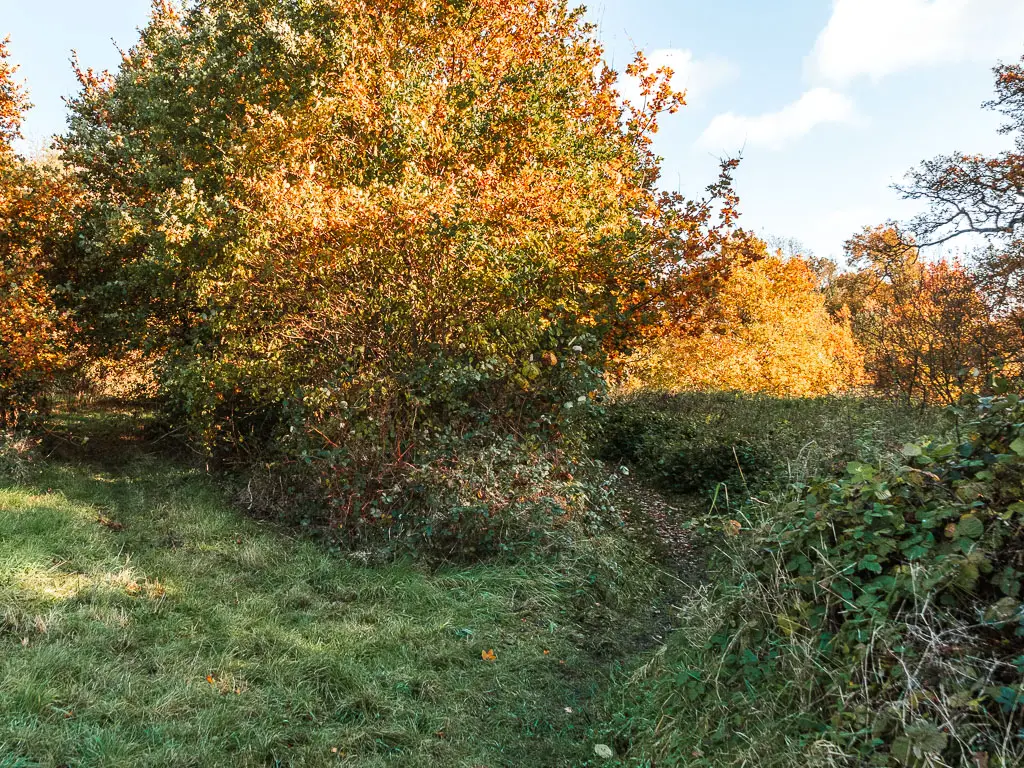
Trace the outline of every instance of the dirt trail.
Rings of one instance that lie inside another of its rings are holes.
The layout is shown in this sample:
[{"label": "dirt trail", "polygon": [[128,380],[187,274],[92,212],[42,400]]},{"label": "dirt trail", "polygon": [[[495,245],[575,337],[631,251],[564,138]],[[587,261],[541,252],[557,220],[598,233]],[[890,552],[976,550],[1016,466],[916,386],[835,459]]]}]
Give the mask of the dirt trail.
[{"label": "dirt trail", "polygon": [[699,497],[685,497],[672,501],[640,480],[630,477],[625,479],[618,490],[619,506],[626,524],[627,531],[650,544],[673,574],[687,584],[696,584],[702,580],[706,569],[704,559],[696,543],[694,533],[686,527],[687,523],[706,511],[706,500]]}]

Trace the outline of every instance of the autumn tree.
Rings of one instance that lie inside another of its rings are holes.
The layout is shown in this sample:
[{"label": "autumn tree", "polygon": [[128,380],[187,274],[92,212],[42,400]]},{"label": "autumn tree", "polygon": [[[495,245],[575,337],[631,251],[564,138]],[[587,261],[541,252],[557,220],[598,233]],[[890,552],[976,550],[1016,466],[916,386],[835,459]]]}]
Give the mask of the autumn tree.
[{"label": "autumn tree", "polygon": [[847,243],[847,259],[851,269],[835,277],[828,290],[831,310],[849,315],[856,338],[865,351],[867,370],[877,388],[927,403],[955,403],[964,393],[978,390],[989,376],[1001,368],[1014,345],[1013,336],[990,303],[974,272],[958,262],[927,262],[911,236],[893,224],[865,230]]},{"label": "autumn tree", "polygon": [[739,266],[724,281],[702,323],[695,330],[681,325],[639,354],[630,366],[627,386],[645,386],[669,391],[690,390],[731,390],[768,393],[779,396],[807,397],[846,391],[859,384],[862,373],[862,360],[847,323],[829,316],[824,297],[817,289],[817,277],[806,260],[798,256],[786,258],[780,253],[769,255],[764,242],[747,240]]},{"label": "autumn tree", "polygon": [[55,307],[51,287],[45,277],[54,241],[68,234],[70,222],[63,204],[68,199],[57,171],[42,164],[27,162],[14,151],[13,142],[20,137],[22,115],[29,105],[25,91],[15,78],[16,69],[9,61],[8,41],[0,41],[0,427],[16,424],[36,407],[40,396],[66,361],[68,327]]},{"label": "autumn tree", "polygon": [[[1013,138],[1013,147],[995,156],[958,152],[928,160],[911,173],[901,190],[907,198],[926,203],[929,209],[914,222],[913,228],[923,243],[941,244],[968,234],[983,237],[988,246],[977,250],[974,256],[981,287],[1005,322],[1012,324],[1020,338],[1024,338],[1024,62],[1019,62],[995,67],[995,98],[984,106],[1003,114],[1007,121],[1000,131]],[[1024,360],[1023,341],[1016,354],[1018,361]]]},{"label": "autumn tree", "polygon": [[642,82],[643,104],[622,104],[591,30],[564,1],[363,0],[355,3],[200,0],[182,11],[163,1],[115,75],[78,71],[82,84],[63,146],[95,201],[82,226],[82,251],[62,266],[67,282],[77,287],[77,315],[96,345],[140,344],[162,351],[164,401],[207,449],[234,452],[271,445],[288,455],[322,458],[321,486],[346,510],[367,476],[392,484],[394,473],[495,433],[526,443],[562,440],[600,382],[602,369],[669,314],[685,315],[691,298],[703,294],[727,258],[716,245],[734,219],[728,169],[703,202],[658,192],[658,161],[650,149],[659,116],[676,111],[684,100],[668,86],[669,71],[649,73],[642,58],[628,70]]}]

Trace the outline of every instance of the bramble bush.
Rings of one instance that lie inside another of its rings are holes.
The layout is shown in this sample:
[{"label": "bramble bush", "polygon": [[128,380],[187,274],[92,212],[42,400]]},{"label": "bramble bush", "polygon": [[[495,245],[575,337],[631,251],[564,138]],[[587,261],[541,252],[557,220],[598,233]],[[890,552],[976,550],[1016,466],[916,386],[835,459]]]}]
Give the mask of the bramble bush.
[{"label": "bramble bush", "polygon": [[[958,439],[926,439],[906,444],[895,458],[874,464],[850,462],[843,473],[795,486],[772,503],[753,502],[730,520],[712,519],[708,527],[727,533],[718,546],[727,554],[717,587],[684,609],[684,626],[673,636],[662,664],[642,687],[647,715],[632,724],[635,750],[654,757],[659,765],[715,766],[757,759],[757,765],[1012,766],[1024,759],[1024,445],[1024,403],[1015,393],[982,399],[959,415],[966,418]],[[652,735],[636,724],[656,718],[662,723]]]}]

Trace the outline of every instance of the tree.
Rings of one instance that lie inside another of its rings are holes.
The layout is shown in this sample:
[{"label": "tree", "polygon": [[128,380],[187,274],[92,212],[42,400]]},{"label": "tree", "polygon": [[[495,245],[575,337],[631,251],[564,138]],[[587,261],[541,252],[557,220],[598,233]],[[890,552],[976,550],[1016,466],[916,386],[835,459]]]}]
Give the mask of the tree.
[{"label": "tree", "polygon": [[0,42],[0,426],[14,426],[37,407],[40,396],[67,360],[67,327],[62,316],[55,308],[51,289],[45,275],[53,239],[67,230],[68,218],[60,215],[67,196],[58,176],[49,174],[46,168],[26,162],[14,151],[13,142],[19,138],[22,115],[29,105],[25,91],[15,79],[16,68],[9,61],[8,41]]},{"label": "tree", "polygon": [[802,257],[769,256],[764,242],[748,241],[742,244],[745,253],[741,263],[723,284],[709,315],[695,333],[680,328],[637,357],[630,369],[631,384],[668,390],[732,390],[768,393],[779,396],[807,397],[846,391],[859,384],[863,365],[847,321],[833,319],[826,310],[824,297],[817,289],[817,275]]},{"label": "tree", "polygon": [[961,263],[941,261],[930,263],[924,261],[912,237],[891,224],[867,229],[847,242],[847,260],[853,269],[834,278],[829,290],[830,309],[849,314],[856,338],[865,351],[867,370],[878,388],[926,403],[956,403],[964,393],[980,389],[988,377],[1001,369],[1014,346],[1013,336],[988,300],[975,274]]},{"label": "tree", "polygon": [[622,106],[591,30],[562,0],[365,0],[355,3],[200,0],[184,11],[156,2],[152,20],[115,75],[79,71],[83,91],[72,103],[71,128],[62,145],[91,195],[82,228],[83,251],[60,267],[78,291],[77,314],[97,345],[140,344],[162,351],[164,399],[206,448],[234,452],[271,445],[290,456],[332,456],[320,482],[331,487],[428,461],[445,445],[495,434],[552,443],[564,439],[606,365],[670,316],[684,316],[726,262],[717,242],[734,223],[728,165],[706,201],[690,202],[657,191],[658,161],[650,146],[660,115],[676,112],[684,100],[668,86],[669,71],[649,73],[642,58],[628,70],[643,81],[643,104]]},{"label": "tree", "polygon": [[929,209],[914,222],[914,230],[925,244],[940,244],[969,233],[986,238],[988,245],[976,254],[981,287],[992,298],[1003,318],[1015,324],[1018,334],[1024,337],[1024,61],[1019,63],[998,65],[995,69],[995,98],[986,104],[987,108],[1000,112],[1008,119],[1000,131],[1013,137],[1014,148],[993,156],[965,153],[954,153],[927,161],[909,175],[907,184],[900,188],[906,198],[925,202]]}]

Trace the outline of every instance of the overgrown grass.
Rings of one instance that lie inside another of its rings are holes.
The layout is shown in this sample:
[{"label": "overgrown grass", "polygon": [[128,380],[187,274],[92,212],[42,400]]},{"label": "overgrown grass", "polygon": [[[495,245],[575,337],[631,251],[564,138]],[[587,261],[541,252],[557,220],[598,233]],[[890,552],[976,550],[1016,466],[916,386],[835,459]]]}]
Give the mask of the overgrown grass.
[{"label": "overgrown grass", "polygon": [[[594,539],[580,558],[428,571],[407,563],[373,567],[244,517],[227,505],[211,477],[170,460],[128,452],[112,466],[95,447],[92,462],[47,463],[19,486],[0,490],[0,766],[17,766],[386,766],[595,766],[593,731],[603,718],[601,688],[617,656],[637,647],[658,582],[653,567],[619,538]],[[495,661],[481,657],[493,648]]]},{"label": "overgrown grass", "polygon": [[[698,671],[683,649],[701,649],[731,621],[742,627],[758,601],[720,570],[721,587],[698,586],[685,598],[640,546],[618,533],[588,537],[552,556],[540,555],[432,570],[407,561],[377,566],[358,554],[334,552],[288,528],[248,519],[228,502],[221,480],[157,453],[145,435],[143,411],[124,411],[66,417],[44,443],[48,461],[20,462],[19,483],[0,492],[0,768],[130,766],[573,766],[718,765],[716,755],[693,751],[711,729],[741,740],[747,723],[759,723],[745,750],[731,751],[729,764],[779,764],[808,759],[808,744],[788,741],[802,712],[728,710],[689,698]],[[712,489],[703,467],[724,472],[737,498],[748,488],[773,486],[786,499],[795,480],[836,467],[845,459],[876,457],[916,433],[946,426],[940,417],[872,401],[794,401],[736,395],[631,398],[611,406],[619,437],[635,435],[642,449],[633,459],[641,474],[670,489]],[[681,628],[660,651],[651,652],[673,622],[664,615],[671,602]],[[760,461],[730,475],[743,448]],[[612,745],[620,757],[597,757],[598,742]],[[698,515],[708,502],[693,498],[682,507]],[[713,462],[715,445],[724,456],[725,469]],[[839,764],[825,752],[820,764]],[[768,746],[765,733],[783,741]]]},{"label": "overgrown grass", "polygon": [[1021,765],[1024,757],[1024,560],[1024,404],[1013,394],[960,409],[960,424],[947,439],[920,438],[886,455],[891,428],[864,435],[866,453],[880,456],[874,463],[851,462],[819,479],[795,474],[728,509],[713,510],[698,528],[713,554],[708,580],[678,602],[678,627],[667,643],[616,687],[612,731],[625,765],[633,768],[751,766],[768,768],[884,766],[998,768]]}]

